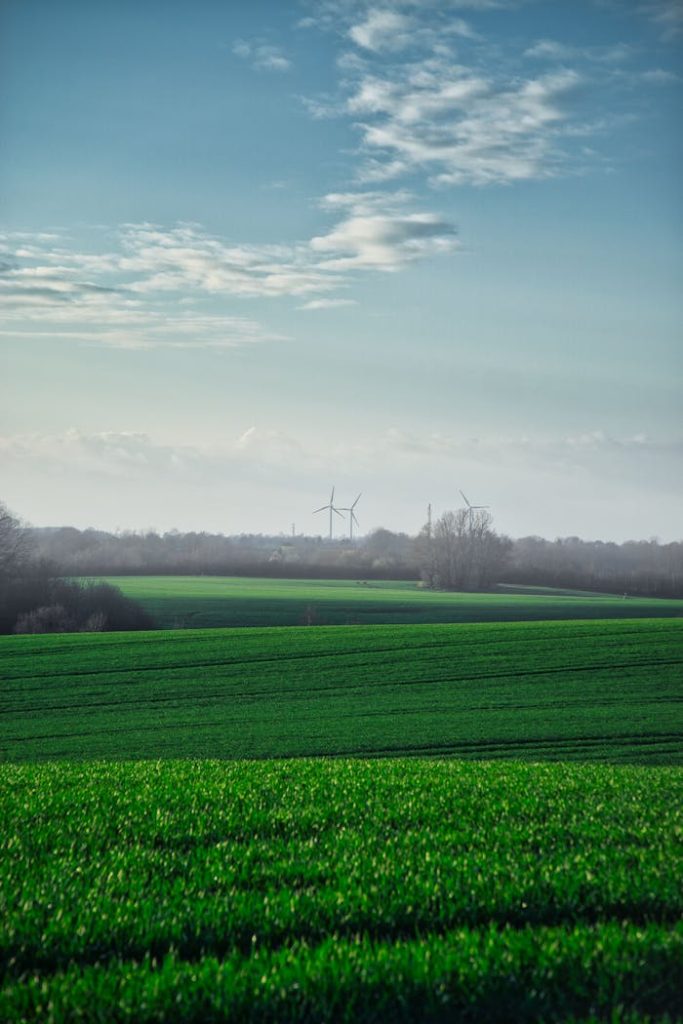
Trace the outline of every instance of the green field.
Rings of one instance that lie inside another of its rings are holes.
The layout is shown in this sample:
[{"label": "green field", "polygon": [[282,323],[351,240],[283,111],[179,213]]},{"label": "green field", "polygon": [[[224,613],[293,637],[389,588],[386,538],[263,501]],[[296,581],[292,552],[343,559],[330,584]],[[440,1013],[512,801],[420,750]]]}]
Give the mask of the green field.
[{"label": "green field", "polygon": [[[172,1024],[215,1022],[330,1024],[564,1022],[646,1024],[680,1021],[680,979],[683,973],[683,772],[683,622],[676,618],[229,629],[0,637],[0,1022]],[[355,599],[375,615],[377,596],[364,591]],[[452,595],[463,607],[477,598]]]},{"label": "green field", "polygon": [[422,589],[414,582],[319,580],[279,580],[228,577],[144,576],[105,577],[105,579],[142,604],[162,628],[300,625],[337,625],[581,619],[598,618],[683,617],[683,600],[647,599],[528,587],[499,587],[496,592],[483,594],[438,592]]},{"label": "green field", "polygon": [[677,769],[570,765],[534,765],[422,761],[273,761],[0,766],[0,897],[1,1021],[67,1022],[212,1022],[396,1022],[667,1021],[679,1020],[683,961],[681,819],[683,781]]},{"label": "green field", "polygon": [[570,759],[683,764],[682,674],[683,670],[683,622],[674,619],[567,622],[222,630],[1,637],[3,686],[0,698],[0,758],[15,761],[97,758],[254,758],[335,755],[383,756],[432,755],[472,758]]}]

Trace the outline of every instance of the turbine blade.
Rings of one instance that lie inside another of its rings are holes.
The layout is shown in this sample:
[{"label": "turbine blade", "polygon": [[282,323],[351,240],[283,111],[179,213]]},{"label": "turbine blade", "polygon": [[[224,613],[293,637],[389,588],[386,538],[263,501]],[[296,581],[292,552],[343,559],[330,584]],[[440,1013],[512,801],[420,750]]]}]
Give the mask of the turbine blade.
[{"label": "turbine blade", "polygon": [[351,516],[354,523],[358,526],[359,524],[358,520],[354,512],[352,510],[351,512]]},{"label": "turbine blade", "polygon": [[355,508],[355,507],[359,500],[362,494],[362,491],[357,497],[353,503],[351,508]]},{"label": "turbine blade", "polygon": [[314,510],[313,514],[317,514],[317,513],[328,509],[330,507],[328,506],[324,506],[320,508],[315,510]]},{"label": "turbine blade", "polygon": [[335,490],[335,488],[334,485],[331,492],[330,505],[333,505],[334,496]]},{"label": "turbine blade", "polygon": [[469,502],[467,498],[462,491],[461,489],[460,492],[459,492],[463,498],[467,506],[471,508],[472,507]]},{"label": "turbine blade", "polygon": [[344,517],[338,509],[333,507],[332,510],[336,514],[341,518],[344,519]]}]

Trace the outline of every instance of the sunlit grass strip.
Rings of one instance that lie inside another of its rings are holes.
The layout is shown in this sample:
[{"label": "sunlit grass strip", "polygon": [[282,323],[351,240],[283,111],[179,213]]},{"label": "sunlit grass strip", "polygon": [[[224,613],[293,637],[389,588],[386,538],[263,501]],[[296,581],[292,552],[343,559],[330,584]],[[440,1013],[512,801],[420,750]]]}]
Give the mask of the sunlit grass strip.
[{"label": "sunlit grass strip", "polygon": [[205,762],[6,766],[0,770],[0,815],[9,825],[0,837],[0,956],[6,980],[0,998],[0,1019],[148,1021],[612,1020],[675,1019],[683,950],[682,831],[683,771],[665,768],[412,761],[304,761],[268,763]]}]

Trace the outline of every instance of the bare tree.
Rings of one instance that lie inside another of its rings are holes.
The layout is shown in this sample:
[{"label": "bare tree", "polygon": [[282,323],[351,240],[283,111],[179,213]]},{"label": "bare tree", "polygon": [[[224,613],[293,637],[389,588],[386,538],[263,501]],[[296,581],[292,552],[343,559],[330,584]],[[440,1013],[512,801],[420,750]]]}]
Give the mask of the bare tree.
[{"label": "bare tree", "polygon": [[459,509],[445,512],[435,523],[431,538],[426,538],[421,547],[427,557],[423,564],[423,578],[429,585],[437,588],[453,590],[478,590],[498,581],[511,543],[505,538],[500,537],[492,530],[492,516],[485,510]]},{"label": "bare tree", "polygon": [[63,578],[57,568],[35,552],[35,533],[23,528],[17,519],[0,502],[0,634],[14,632],[29,633],[60,632],[79,630],[89,631],[154,628],[154,622],[137,603],[126,597],[116,588],[106,584],[89,584]]},{"label": "bare tree", "polygon": [[4,504],[0,503],[0,580],[9,580],[15,578],[21,570],[22,565],[27,561],[28,553],[26,535],[18,520],[12,515]]}]

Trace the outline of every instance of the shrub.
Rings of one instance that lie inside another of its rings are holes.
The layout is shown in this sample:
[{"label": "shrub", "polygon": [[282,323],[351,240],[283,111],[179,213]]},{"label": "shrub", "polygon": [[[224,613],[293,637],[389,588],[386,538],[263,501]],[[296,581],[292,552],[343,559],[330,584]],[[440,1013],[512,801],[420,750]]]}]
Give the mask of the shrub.
[{"label": "shrub", "polygon": [[73,624],[64,607],[58,603],[53,605],[42,606],[25,613],[19,615],[13,631],[18,634],[35,634],[68,632],[73,628]]}]

